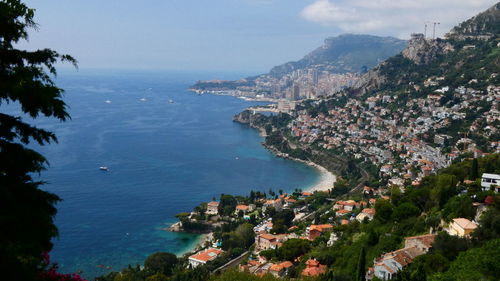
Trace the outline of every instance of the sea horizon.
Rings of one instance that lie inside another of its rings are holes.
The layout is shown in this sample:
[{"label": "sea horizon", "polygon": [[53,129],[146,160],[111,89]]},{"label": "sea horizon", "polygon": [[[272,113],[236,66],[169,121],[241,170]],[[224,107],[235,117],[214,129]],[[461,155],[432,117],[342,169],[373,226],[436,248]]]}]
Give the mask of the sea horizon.
[{"label": "sea horizon", "polygon": [[[64,123],[45,119],[37,120],[37,125],[55,132],[60,143],[36,148],[48,158],[50,165],[40,178],[50,183],[41,187],[62,197],[55,222],[59,229],[59,237],[55,239],[52,260],[58,263],[62,272],[82,272],[84,277],[93,278],[113,270],[119,270],[130,264],[141,264],[148,255],[158,251],[172,252],[179,255],[191,250],[197,243],[198,235],[168,232],[163,229],[176,221],[175,214],[190,211],[199,204],[217,198],[222,194],[247,195],[251,190],[268,191],[269,189],[291,191],[297,188],[308,189],[322,180],[318,170],[305,164],[277,157],[260,145],[263,140],[258,131],[232,121],[232,116],[249,106],[266,103],[245,101],[232,96],[198,95],[186,89],[197,80],[219,78],[225,74],[196,74],[155,71],[97,71],[81,70],[72,74],[65,71],[59,72],[57,84],[66,90],[65,97],[72,119]],[[227,73],[224,79],[234,79],[243,74]],[[109,167],[109,172],[99,171],[100,165]]]}]

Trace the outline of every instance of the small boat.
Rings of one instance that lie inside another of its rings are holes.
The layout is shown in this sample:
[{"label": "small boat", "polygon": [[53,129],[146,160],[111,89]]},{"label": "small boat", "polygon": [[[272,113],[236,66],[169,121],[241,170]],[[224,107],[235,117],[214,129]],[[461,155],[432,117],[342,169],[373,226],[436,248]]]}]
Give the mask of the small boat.
[{"label": "small boat", "polygon": [[239,160],[239,157],[235,157],[235,160]]},{"label": "small boat", "polygon": [[174,103],[175,102],[171,99],[170,98],[168,102],[170,103]]},{"label": "small boat", "polygon": [[105,103],[110,104],[112,102],[110,100],[106,100]]},{"label": "small boat", "polygon": [[105,166],[102,166],[98,168],[101,170],[104,171],[109,171],[109,168]]},{"label": "small boat", "polygon": [[140,101],[144,102],[148,100],[146,98],[142,98],[141,97]]}]

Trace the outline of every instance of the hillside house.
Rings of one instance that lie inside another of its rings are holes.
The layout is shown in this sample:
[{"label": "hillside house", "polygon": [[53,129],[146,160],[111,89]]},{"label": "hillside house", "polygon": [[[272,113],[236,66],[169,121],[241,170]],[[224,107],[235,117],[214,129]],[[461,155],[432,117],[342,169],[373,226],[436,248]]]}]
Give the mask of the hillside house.
[{"label": "hillside house", "polygon": [[211,248],[210,249],[204,250],[197,253],[193,255],[188,258],[189,262],[189,265],[194,268],[200,265],[203,265],[210,261],[214,260],[215,259],[220,255],[224,253],[224,251],[219,249]]},{"label": "hillside house", "polygon": [[208,203],[207,204],[207,209],[206,214],[211,215],[216,215],[218,214],[218,210],[219,202],[213,201]]},{"label": "hillside house", "polygon": [[241,210],[244,214],[251,212],[255,209],[255,205],[253,204],[247,205],[239,204],[241,205],[237,205],[235,209],[235,212],[236,216]]},{"label": "hillside house", "polygon": [[283,242],[287,240],[287,236],[286,234],[282,234],[274,235],[266,233],[264,233],[256,236],[255,241],[256,246],[256,250],[259,251],[279,248],[282,244]]},{"label": "hillside house", "polygon": [[361,222],[366,218],[369,220],[372,220],[374,217],[375,213],[375,209],[371,208],[364,208],[356,217],[356,221],[357,219],[360,223]]},{"label": "hillside house", "polygon": [[333,230],[333,225],[329,224],[325,224],[321,225],[312,225],[306,228],[306,236],[307,236],[309,240],[313,240],[318,237],[323,233],[325,232],[329,232]]},{"label": "hillside house", "polygon": [[365,276],[366,280],[370,280],[375,276],[380,279],[385,280],[389,280],[393,278],[395,274],[409,264],[412,263],[415,258],[428,252],[432,245],[435,239],[435,235],[431,234],[424,235],[409,237],[405,238],[405,248],[400,249],[392,252],[387,253],[380,257],[374,260],[374,267],[369,269]]},{"label": "hillside house", "polygon": [[269,269],[269,273],[276,277],[281,277],[285,276],[288,272],[288,269],[293,266],[293,263],[289,261],[285,261],[277,264],[273,264]]},{"label": "hillside house", "polygon": [[326,265],[323,265],[319,263],[320,262],[315,259],[308,259],[310,260],[306,261],[306,268],[302,271],[301,275],[304,276],[312,276],[312,277],[321,275],[325,273],[326,271]]},{"label": "hillside house", "polygon": [[263,205],[263,208],[262,208],[264,212],[270,207],[274,208],[278,212],[282,210],[282,203],[281,199],[278,199],[274,200],[266,200]]},{"label": "hillside house", "polygon": [[450,235],[453,235],[463,237],[469,237],[472,232],[477,228],[477,224],[476,223],[464,218],[454,218],[446,230]]},{"label": "hillside house", "polygon": [[481,186],[483,190],[483,191],[487,191],[491,189],[492,185],[493,186],[497,187],[495,189],[496,192],[500,192],[500,175],[496,174],[483,173],[482,177],[481,178]]}]

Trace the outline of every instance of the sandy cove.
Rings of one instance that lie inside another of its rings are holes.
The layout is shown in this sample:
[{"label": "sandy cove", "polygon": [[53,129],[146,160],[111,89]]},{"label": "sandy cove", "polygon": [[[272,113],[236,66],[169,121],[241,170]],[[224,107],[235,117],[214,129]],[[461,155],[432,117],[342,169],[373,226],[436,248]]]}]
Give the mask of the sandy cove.
[{"label": "sandy cove", "polygon": [[336,176],[325,168],[311,161],[307,161],[300,159],[291,157],[287,154],[283,153],[279,151],[275,148],[269,145],[263,144],[266,148],[272,152],[275,156],[303,163],[316,169],[320,172],[321,176],[319,182],[312,186],[302,190],[305,191],[311,192],[318,191],[327,191],[333,188],[336,181]]},{"label": "sandy cove", "polygon": [[336,181],[336,176],[325,168],[313,162],[289,157],[287,157],[288,159],[303,163],[316,169],[320,172],[321,176],[320,175],[320,180],[314,185],[303,190],[304,191],[312,192],[317,191],[327,191],[333,188]]}]

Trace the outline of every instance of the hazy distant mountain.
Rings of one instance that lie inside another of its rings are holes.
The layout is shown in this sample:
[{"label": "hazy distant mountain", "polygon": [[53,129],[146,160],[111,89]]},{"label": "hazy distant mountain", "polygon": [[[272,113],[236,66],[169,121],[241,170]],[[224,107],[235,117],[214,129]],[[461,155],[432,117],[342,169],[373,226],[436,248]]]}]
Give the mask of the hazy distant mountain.
[{"label": "hazy distant mountain", "polygon": [[295,62],[289,62],[272,68],[269,74],[275,77],[280,77],[293,71],[299,69],[308,68],[314,66],[327,71],[335,73],[360,72],[364,68],[371,68],[388,58],[402,51],[407,46],[407,41],[398,39],[393,37],[382,37],[367,35],[344,34],[336,37],[328,37],[323,45],[310,53],[300,60]]}]

